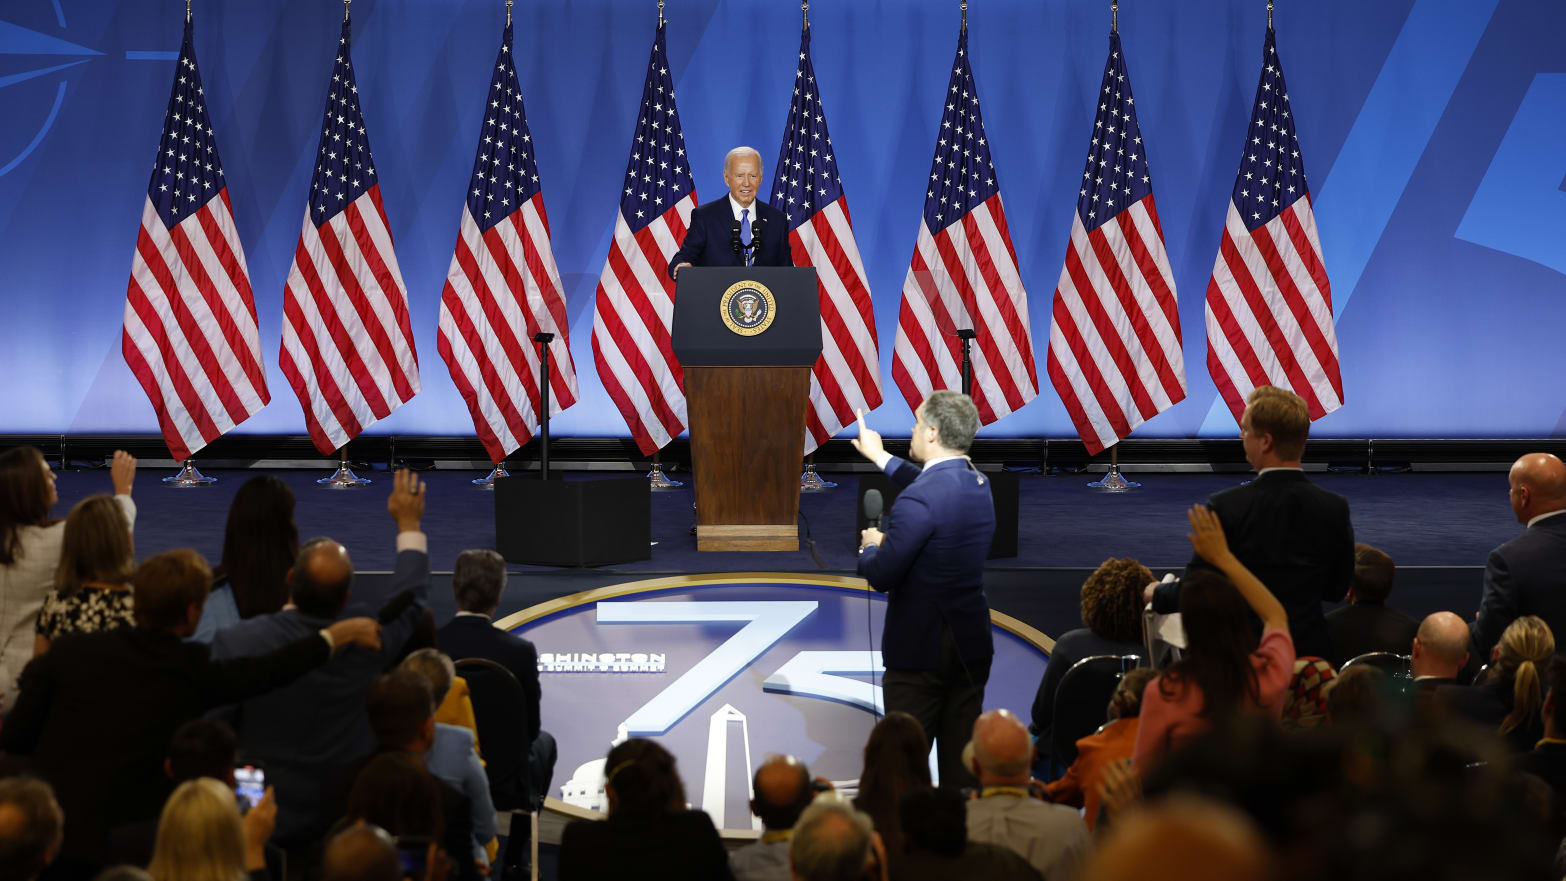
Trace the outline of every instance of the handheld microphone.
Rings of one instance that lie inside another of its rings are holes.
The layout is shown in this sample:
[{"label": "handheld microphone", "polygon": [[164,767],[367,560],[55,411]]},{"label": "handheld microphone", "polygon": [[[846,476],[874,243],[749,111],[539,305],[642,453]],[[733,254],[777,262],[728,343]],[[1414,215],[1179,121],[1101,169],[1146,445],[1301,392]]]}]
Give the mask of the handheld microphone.
[{"label": "handheld microphone", "polygon": [[883,511],[883,500],[881,492],[877,489],[870,489],[865,492],[862,502],[864,516],[868,527],[878,529],[880,528]]}]

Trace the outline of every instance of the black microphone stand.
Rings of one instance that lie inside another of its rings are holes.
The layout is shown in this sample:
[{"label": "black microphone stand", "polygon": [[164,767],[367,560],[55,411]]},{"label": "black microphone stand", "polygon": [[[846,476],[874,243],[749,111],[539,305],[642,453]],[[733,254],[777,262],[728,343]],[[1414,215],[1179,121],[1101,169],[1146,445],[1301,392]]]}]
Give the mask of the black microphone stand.
[{"label": "black microphone stand", "polygon": [[541,370],[539,423],[540,427],[540,480],[549,480],[549,411],[550,391],[549,346],[555,335],[549,332],[540,332],[533,337],[533,341],[539,344]]},{"label": "black microphone stand", "polygon": [[971,396],[972,390],[972,368],[970,352],[970,344],[977,337],[975,332],[972,328],[957,329],[956,334],[961,342],[961,390],[963,394]]}]

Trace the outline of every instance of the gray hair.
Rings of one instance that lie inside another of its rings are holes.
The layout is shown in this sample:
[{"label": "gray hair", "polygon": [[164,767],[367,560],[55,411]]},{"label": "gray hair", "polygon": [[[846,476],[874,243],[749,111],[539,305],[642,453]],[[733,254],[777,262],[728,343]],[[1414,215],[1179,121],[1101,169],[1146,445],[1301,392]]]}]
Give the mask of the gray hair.
[{"label": "gray hair", "polygon": [[789,846],[789,860],[795,876],[806,881],[855,881],[861,877],[872,856],[873,822],[869,815],[854,808],[852,804],[834,793],[826,793],[817,797],[804,811],[795,825]]},{"label": "gray hair", "polygon": [[726,174],[731,164],[736,158],[745,157],[754,157],[760,167],[764,168],[764,161],[759,152],[755,148],[748,146],[742,145],[734,148],[726,154],[723,167]]},{"label": "gray hair", "polygon": [[430,682],[435,705],[439,707],[452,686],[456,673],[454,663],[451,658],[435,647],[420,649],[408,655],[398,667],[421,674]]},{"label": "gray hair", "polygon": [[455,562],[452,575],[452,586],[459,610],[488,614],[497,607],[506,583],[505,559],[495,551],[486,549],[472,549],[461,552]]},{"label": "gray hair", "polygon": [[978,411],[971,397],[956,391],[946,390],[935,390],[924,400],[922,420],[926,425],[937,429],[940,445],[960,453],[967,453],[980,426]]}]

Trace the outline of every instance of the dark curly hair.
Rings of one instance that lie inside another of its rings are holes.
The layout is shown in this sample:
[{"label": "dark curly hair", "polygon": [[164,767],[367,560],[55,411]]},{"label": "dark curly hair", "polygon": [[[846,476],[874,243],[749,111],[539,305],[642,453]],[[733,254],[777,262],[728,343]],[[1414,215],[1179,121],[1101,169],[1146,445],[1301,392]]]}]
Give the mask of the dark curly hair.
[{"label": "dark curly hair", "polygon": [[1083,584],[1081,590],[1081,615],[1084,622],[1090,629],[1103,638],[1121,642],[1139,642],[1141,638],[1142,593],[1144,588],[1155,579],[1151,571],[1134,558],[1110,558],[1102,563]]}]

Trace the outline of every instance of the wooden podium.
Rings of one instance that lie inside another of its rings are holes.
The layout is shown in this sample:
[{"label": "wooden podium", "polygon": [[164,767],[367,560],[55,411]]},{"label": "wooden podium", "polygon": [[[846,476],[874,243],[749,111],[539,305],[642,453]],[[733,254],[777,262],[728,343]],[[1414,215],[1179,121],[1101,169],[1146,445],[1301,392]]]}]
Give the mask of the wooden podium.
[{"label": "wooden podium", "polygon": [[672,348],[683,368],[697,511],[697,550],[702,551],[797,551],[799,485],[810,371],[821,352],[821,334],[815,269],[786,267],[714,268],[686,267],[679,275],[673,322]]}]

